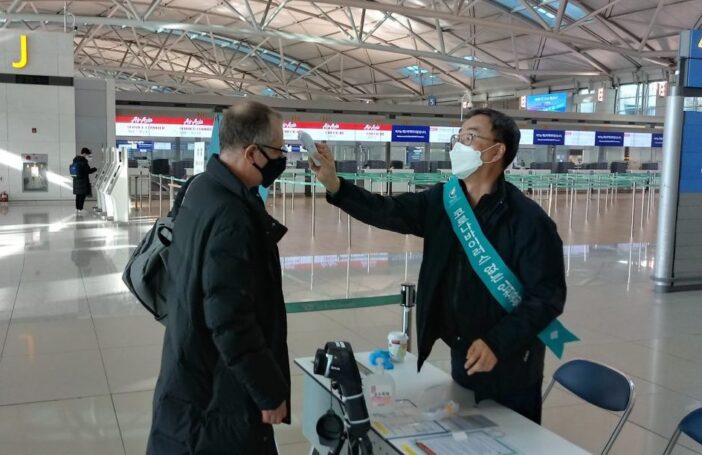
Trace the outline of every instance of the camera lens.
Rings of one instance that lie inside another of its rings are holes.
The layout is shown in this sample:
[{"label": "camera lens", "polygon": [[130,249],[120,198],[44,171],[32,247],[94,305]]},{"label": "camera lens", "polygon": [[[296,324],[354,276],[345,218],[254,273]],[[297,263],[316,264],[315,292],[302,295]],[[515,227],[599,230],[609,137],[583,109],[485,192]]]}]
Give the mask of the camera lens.
[{"label": "camera lens", "polygon": [[314,374],[320,375],[324,375],[327,367],[327,362],[326,351],[322,349],[317,349],[316,354],[314,360],[313,370]]}]

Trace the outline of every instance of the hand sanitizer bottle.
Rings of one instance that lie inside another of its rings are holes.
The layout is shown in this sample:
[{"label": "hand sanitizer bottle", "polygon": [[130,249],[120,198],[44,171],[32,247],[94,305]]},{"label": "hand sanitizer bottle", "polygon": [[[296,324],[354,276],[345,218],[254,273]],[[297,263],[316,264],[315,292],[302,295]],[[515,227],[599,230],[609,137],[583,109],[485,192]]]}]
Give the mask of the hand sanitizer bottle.
[{"label": "hand sanitizer bottle", "polygon": [[385,372],[381,359],[377,359],[374,373],[365,377],[364,382],[364,391],[368,409],[371,414],[386,414],[393,411],[395,403],[395,380]]}]

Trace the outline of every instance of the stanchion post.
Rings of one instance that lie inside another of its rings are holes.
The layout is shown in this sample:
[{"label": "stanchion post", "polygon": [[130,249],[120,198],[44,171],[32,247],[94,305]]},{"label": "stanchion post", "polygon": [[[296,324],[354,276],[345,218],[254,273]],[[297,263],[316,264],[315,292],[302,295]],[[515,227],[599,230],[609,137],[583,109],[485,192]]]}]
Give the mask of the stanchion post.
[{"label": "stanchion post", "polygon": [[416,285],[412,283],[403,283],[401,286],[401,294],[402,298],[401,302],[402,310],[402,331],[408,336],[407,345],[407,351],[412,352],[412,340],[413,310],[416,304]]},{"label": "stanchion post", "polygon": [[316,179],[316,175],[313,173],[311,177],[311,183],[312,205],[312,238],[316,237],[315,236],[316,226],[316,188],[315,183]]},{"label": "stanchion post", "polygon": [[646,199],[646,184],[644,181],[642,184],[642,193],[641,198],[642,196],[641,206],[640,229],[643,230],[644,226],[644,219]]},{"label": "stanchion post", "polygon": [[172,175],[170,178],[169,201],[169,212],[172,208],[174,203],[174,178]]},{"label": "stanchion post", "polygon": [[636,209],[636,182],[632,180],[632,210],[631,217],[630,238],[630,242],[633,242],[634,234],[635,213]]},{"label": "stanchion post", "polygon": [[296,186],[296,175],[294,172],[292,175],[292,184],[291,203],[291,213],[294,213],[294,205]]},{"label": "stanchion post", "polygon": [[589,209],[591,193],[591,183],[588,179],[588,185],[586,191],[586,199],[585,220],[587,224],[589,221]]},{"label": "stanchion post", "polygon": [[158,217],[159,219],[162,215],[162,185],[163,185],[162,181],[162,177],[160,174],[159,177],[158,189],[159,193],[159,211]]}]

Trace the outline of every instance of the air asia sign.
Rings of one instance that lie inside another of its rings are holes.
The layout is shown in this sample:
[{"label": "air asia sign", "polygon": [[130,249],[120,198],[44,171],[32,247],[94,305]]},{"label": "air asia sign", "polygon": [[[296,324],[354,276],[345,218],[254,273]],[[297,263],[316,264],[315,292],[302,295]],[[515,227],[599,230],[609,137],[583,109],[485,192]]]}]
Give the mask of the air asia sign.
[{"label": "air asia sign", "polygon": [[27,35],[21,34],[19,38],[19,56],[16,60],[12,62],[12,68],[17,69],[22,69],[26,67],[28,63],[28,46]]},{"label": "air asia sign", "polygon": [[344,123],[328,122],[302,122],[288,121],[283,124],[285,141],[298,141],[298,132],[302,130],[308,132],[314,141],[334,141],[387,142],[391,141],[392,126],[383,124]]},{"label": "air asia sign", "polygon": [[211,138],[214,120],[210,118],[186,117],[162,117],[140,116],[116,116],[116,135],[128,137],[170,137],[193,138]]}]

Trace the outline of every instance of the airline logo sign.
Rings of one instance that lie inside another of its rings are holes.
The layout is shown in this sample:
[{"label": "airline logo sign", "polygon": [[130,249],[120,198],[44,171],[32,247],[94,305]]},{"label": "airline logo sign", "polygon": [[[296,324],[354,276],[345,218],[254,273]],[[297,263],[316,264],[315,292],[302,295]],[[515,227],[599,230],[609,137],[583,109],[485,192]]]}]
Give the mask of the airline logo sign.
[{"label": "airline logo sign", "polygon": [[212,134],[214,120],[209,118],[187,117],[161,117],[139,116],[116,116],[116,135],[130,137],[169,137],[192,138],[210,138]]},{"label": "airline logo sign", "polygon": [[340,123],[332,122],[300,122],[288,121],[283,124],[285,141],[298,141],[298,132],[301,130],[308,132],[315,141],[341,141],[380,142],[390,142],[392,125],[374,124]]},{"label": "airline logo sign", "polygon": [[356,140],[360,142],[391,142],[392,136],[392,125],[388,124],[359,124],[360,128],[356,130]]}]

